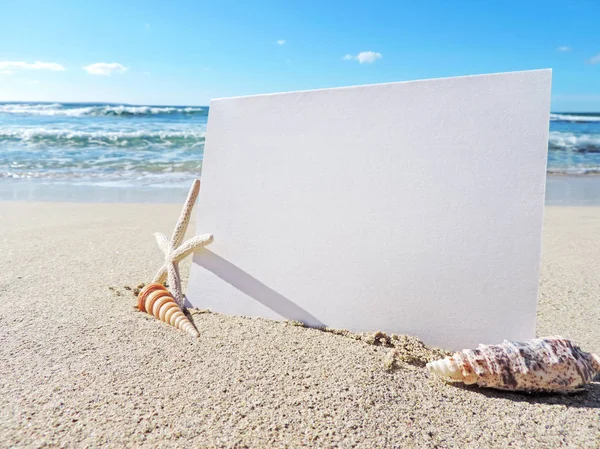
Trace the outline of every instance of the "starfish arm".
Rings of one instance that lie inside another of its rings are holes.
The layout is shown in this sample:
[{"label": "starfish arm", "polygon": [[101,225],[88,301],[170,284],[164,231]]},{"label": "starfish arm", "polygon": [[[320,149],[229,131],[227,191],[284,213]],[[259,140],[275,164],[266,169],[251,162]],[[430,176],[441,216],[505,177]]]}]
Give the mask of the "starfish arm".
[{"label": "starfish arm", "polygon": [[168,279],[169,289],[173,295],[176,302],[184,312],[185,308],[183,297],[178,265],[172,262],[167,264],[168,268],[167,272],[168,274]]},{"label": "starfish arm", "polygon": [[170,252],[170,244],[166,237],[161,233],[156,232],[154,235],[158,245],[161,250],[165,255],[166,257]]},{"label": "starfish arm", "polygon": [[210,244],[215,240],[212,234],[204,234],[202,235],[193,237],[189,239],[180,246],[174,250],[171,256],[177,263],[194,252]]},{"label": "starfish arm", "polygon": [[[213,242],[214,238],[212,234],[202,234],[204,235],[193,237],[185,242],[170,255],[173,261],[178,263],[186,257],[196,251]],[[167,264],[165,263],[158,271],[153,282],[158,283],[164,282],[167,277]]]},{"label": "starfish arm", "polygon": [[170,244],[166,237],[160,233],[154,233],[158,246],[165,255],[165,262],[161,268],[157,273],[154,278],[153,283],[164,283],[167,278],[168,265],[170,256]]},{"label": "starfish arm", "polygon": [[154,277],[153,282],[153,283],[157,283],[161,284],[165,282],[167,279],[167,264],[163,264],[163,265],[158,271]]},{"label": "starfish arm", "polygon": [[195,179],[190,189],[189,193],[174,231],[171,240],[171,244],[173,248],[177,248],[181,244],[188,225],[193,207],[198,195],[200,187],[200,180]]},{"label": "starfish arm", "polygon": [[161,266],[161,267],[156,274],[154,278],[153,283],[164,283],[164,282],[167,278],[167,265],[166,263]]}]

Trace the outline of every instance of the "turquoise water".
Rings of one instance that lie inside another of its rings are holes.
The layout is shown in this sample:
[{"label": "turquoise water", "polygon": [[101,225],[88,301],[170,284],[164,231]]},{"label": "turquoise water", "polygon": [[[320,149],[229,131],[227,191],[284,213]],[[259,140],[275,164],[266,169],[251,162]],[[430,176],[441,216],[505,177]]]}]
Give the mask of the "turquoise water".
[{"label": "turquoise water", "polygon": [[101,186],[130,186],[147,187],[168,185],[172,187],[189,185],[190,179],[199,176],[201,170],[208,108],[194,107],[137,106],[100,104],[34,103],[0,103],[0,178],[16,180],[37,180],[53,184],[60,183]]},{"label": "turquoise water", "polygon": [[[150,189],[158,186],[185,190],[193,178],[198,177],[201,173],[208,108],[183,106],[140,106],[108,104],[30,103],[0,103],[0,181],[10,182],[13,187],[19,183],[26,185],[43,185],[55,190],[61,185],[87,187],[131,187]],[[551,117],[548,150],[548,173],[589,174],[600,173],[600,114],[568,113],[552,113]]]},{"label": "turquoise water", "polygon": [[600,113],[553,113],[550,117],[549,150],[548,155],[548,173],[573,174],[600,174]]}]

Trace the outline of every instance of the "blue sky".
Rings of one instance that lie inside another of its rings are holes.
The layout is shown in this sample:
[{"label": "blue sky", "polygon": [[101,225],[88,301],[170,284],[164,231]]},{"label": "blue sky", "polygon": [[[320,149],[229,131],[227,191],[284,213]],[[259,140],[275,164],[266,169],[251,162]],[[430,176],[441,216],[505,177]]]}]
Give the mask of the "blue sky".
[{"label": "blue sky", "polygon": [[240,95],[541,68],[553,68],[553,111],[600,111],[600,2],[595,0],[563,1],[336,1],[147,1],[106,1],[0,0],[0,101],[102,101],[153,104],[206,105],[211,98]]}]

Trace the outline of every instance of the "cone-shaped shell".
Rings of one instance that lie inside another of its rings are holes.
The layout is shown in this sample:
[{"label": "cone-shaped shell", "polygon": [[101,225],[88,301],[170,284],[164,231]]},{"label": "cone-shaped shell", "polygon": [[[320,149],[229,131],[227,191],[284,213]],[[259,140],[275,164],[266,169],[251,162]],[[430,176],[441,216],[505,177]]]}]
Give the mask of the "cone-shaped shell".
[{"label": "cone-shaped shell", "polygon": [[526,343],[506,341],[499,345],[480,345],[476,350],[464,350],[444,359],[428,363],[427,367],[431,372],[455,381],[460,381],[466,384],[478,384],[479,386],[505,390],[564,392],[575,391],[593,380],[596,375],[600,373],[600,356],[583,351],[569,340],[558,337],[535,339]]},{"label": "cone-shaped shell", "polygon": [[154,283],[146,286],[139,292],[137,305],[139,310],[143,311],[155,316],[156,318],[184,331],[194,337],[199,337],[199,333],[193,325],[181,310],[168,290],[162,284]]},{"label": "cone-shaped shell", "polygon": [[158,283],[154,283],[145,286],[138,294],[138,299],[137,306],[140,311],[146,312],[145,306],[145,302],[149,294],[157,290],[168,291],[163,285]]}]

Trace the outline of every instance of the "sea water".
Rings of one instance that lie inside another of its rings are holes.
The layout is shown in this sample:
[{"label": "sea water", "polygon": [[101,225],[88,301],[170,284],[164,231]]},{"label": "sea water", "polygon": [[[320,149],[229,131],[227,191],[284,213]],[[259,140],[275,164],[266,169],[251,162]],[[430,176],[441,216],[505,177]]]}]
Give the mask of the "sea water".
[{"label": "sea water", "polygon": [[551,113],[550,118],[550,127],[548,153],[548,173],[553,174],[600,174],[600,113]]},{"label": "sea water", "polygon": [[[201,173],[208,108],[192,106],[138,106],[118,104],[74,103],[13,103],[0,103],[0,199],[99,199],[94,197],[99,195],[106,200],[174,200],[182,195],[195,177],[199,177]],[[600,173],[600,113],[553,113],[550,117],[550,130],[548,148],[548,174],[590,175]],[[123,196],[124,192],[140,192],[137,196]],[[171,198],[164,192],[173,192],[176,196]],[[76,191],[83,194],[73,196]]]},{"label": "sea water", "polygon": [[37,179],[49,182],[119,186],[138,186],[187,185],[190,177],[199,176],[201,169],[208,108],[196,107],[135,106],[102,104],[30,103],[0,103],[0,177],[17,180],[28,179]]}]

